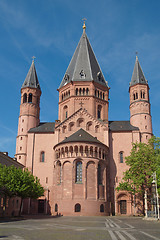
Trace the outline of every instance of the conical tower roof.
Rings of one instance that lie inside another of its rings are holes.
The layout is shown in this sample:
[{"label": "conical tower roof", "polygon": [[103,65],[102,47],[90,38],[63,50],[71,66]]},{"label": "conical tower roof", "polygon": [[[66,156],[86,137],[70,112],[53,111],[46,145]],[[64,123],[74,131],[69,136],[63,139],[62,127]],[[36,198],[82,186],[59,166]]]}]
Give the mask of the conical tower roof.
[{"label": "conical tower roof", "polygon": [[86,34],[85,28],[86,28],[84,24],[83,29],[83,33],[69,65],[62,81],[59,88],[63,87],[64,86],[68,83],[72,81],[94,81],[100,83],[100,84],[108,87],[108,85],[104,77],[97,60],[93,51],[90,43]]},{"label": "conical tower roof", "polygon": [[34,60],[33,60],[30,68],[27,75],[25,80],[21,88],[31,87],[32,88],[36,88],[40,89],[40,87],[36,71],[35,67]]},{"label": "conical tower roof", "polygon": [[137,56],[136,55],[136,59],[134,68],[130,84],[130,87],[139,83],[142,84],[148,84],[148,83],[145,77],[141,67]]}]

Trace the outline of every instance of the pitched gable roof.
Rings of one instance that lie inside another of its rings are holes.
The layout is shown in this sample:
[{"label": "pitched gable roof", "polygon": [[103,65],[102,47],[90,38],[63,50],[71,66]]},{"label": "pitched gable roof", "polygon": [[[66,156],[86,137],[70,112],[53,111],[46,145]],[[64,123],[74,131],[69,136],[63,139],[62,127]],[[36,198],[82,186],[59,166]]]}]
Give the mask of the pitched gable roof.
[{"label": "pitched gable roof", "polygon": [[29,133],[54,133],[55,127],[55,123],[53,122],[48,122],[44,123],[40,123],[39,126],[32,128],[27,132]]},{"label": "pitched gable roof", "polygon": [[131,121],[109,121],[109,130],[113,132],[115,131],[115,132],[130,131],[139,130],[139,128],[131,125],[130,122]]},{"label": "pitched gable roof", "polygon": [[78,131],[74,133],[70,136],[65,139],[59,143],[57,145],[70,142],[86,142],[97,143],[105,145],[103,143],[98,140],[96,140],[98,139],[94,137],[83,129],[82,128],[78,130]]}]

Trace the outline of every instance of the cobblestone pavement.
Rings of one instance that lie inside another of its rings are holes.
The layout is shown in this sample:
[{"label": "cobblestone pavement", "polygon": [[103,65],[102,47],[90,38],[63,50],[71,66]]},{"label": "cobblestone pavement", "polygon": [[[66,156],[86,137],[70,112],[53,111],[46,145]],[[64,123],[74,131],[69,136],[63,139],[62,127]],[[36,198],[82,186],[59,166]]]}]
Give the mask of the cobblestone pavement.
[{"label": "cobblestone pavement", "polygon": [[154,221],[145,221],[141,218],[135,217],[67,217],[51,218],[53,217],[45,218],[33,218],[23,219],[18,221],[12,220],[13,221],[0,222],[0,240],[52,240],[50,239],[59,240],[98,240],[160,240],[160,222]]}]

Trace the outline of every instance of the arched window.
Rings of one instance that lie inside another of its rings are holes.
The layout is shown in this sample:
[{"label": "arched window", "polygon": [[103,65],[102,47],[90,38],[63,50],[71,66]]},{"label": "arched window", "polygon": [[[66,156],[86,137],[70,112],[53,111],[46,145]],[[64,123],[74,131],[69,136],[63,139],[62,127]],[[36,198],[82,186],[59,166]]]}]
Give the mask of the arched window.
[{"label": "arched window", "polygon": [[145,92],[143,92],[143,99],[145,99]]},{"label": "arched window", "polygon": [[55,207],[55,212],[58,212],[58,204],[56,202]]},{"label": "arched window", "polygon": [[96,125],[95,128],[95,133],[98,133],[100,129],[98,125]]},{"label": "arched window", "polygon": [[135,100],[136,99],[135,92],[133,95],[133,100]]},{"label": "arched window", "polygon": [[136,91],[136,99],[138,99],[138,93]]},{"label": "arched window", "polygon": [[100,119],[101,119],[101,114],[102,106],[100,105],[98,105],[97,112],[97,118]]},{"label": "arched window", "polygon": [[67,128],[66,126],[63,126],[62,131],[62,133],[65,133]]},{"label": "arched window", "polygon": [[98,155],[97,148],[98,147],[95,147],[95,155],[96,159]]},{"label": "arched window", "polygon": [[69,129],[67,130],[72,131],[74,127],[74,122],[70,122],[72,123],[69,123]]},{"label": "arched window", "polygon": [[62,102],[63,100],[63,93],[62,95]]},{"label": "arched window", "polygon": [[64,119],[67,119],[68,117],[68,106],[66,104],[63,109],[63,113]]},{"label": "arched window", "polygon": [[85,146],[85,155],[88,156],[88,146]]},{"label": "arched window", "polygon": [[97,91],[98,95],[98,99],[99,97],[99,91]]},{"label": "arched window", "polygon": [[83,156],[83,146],[80,146],[80,155]]},{"label": "arched window", "polygon": [[69,149],[70,156],[74,155],[73,154],[73,147],[71,145]]},{"label": "arched window", "polygon": [[60,160],[59,162],[58,160],[56,165],[57,171],[57,184],[60,184],[61,182],[62,172],[62,168]]},{"label": "arched window", "polygon": [[78,88],[76,88],[76,95],[78,95]]},{"label": "arched window", "polygon": [[104,92],[103,94],[103,101],[105,99]]},{"label": "arched window", "polygon": [[82,93],[82,89],[80,87],[79,91],[79,95],[83,94]]},{"label": "arched window", "polygon": [[100,212],[104,212],[104,205],[102,203],[100,206]]},{"label": "arched window", "polygon": [[90,154],[93,158],[93,147],[91,145],[90,150]]},{"label": "arched window", "polygon": [[81,206],[78,202],[75,206],[75,212],[81,212]]},{"label": "arched window", "polygon": [[102,179],[101,170],[101,166],[102,165],[98,164],[98,184],[101,185],[102,183]]},{"label": "arched window", "polygon": [[97,96],[97,90],[95,90],[95,96]]},{"label": "arched window", "polygon": [[78,153],[78,146],[75,146],[74,149],[75,154],[77,157]]},{"label": "arched window", "polygon": [[100,97],[102,100],[102,92],[100,92]]},{"label": "arched window", "polygon": [[88,122],[86,126],[86,130],[91,130],[92,128],[92,122],[90,122],[92,121]]},{"label": "arched window", "polygon": [[86,95],[90,94],[89,93],[89,89],[87,87],[86,91]]},{"label": "arched window", "polygon": [[79,160],[76,164],[76,183],[82,183],[82,162],[80,161]]},{"label": "arched window", "polygon": [[142,91],[141,92],[141,98],[144,99],[145,99],[145,94],[144,90]]},{"label": "arched window", "polygon": [[84,123],[84,119],[83,118],[79,118],[77,121],[77,127],[82,127],[83,123]]},{"label": "arched window", "polygon": [[30,93],[28,98],[28,102],[31,103],[32,103],[32,94]]},{"label": "arched window", "polygon": [[68,96],[70,96],[70,89],[68,92]]},{"label": "arched window", "polygon": [[27,101],[27,95],[28,94],[24,93],[23,98],[23,103],[26,103]]},{"label": "arched window", "polygon": [[83,95],[85,95],[85,88],[83,88]]},{"label": "arched window", "polygon": [[121,152],[123,151],[119,152],[119,157],[120,163],[123,163],[123,152]]},{"label": "arched window", "polygon": [[40,162],[45,162],[45,152],[43,150],[40,155]]},{"label": "arched window", "polygon": [[68,147],[65,147],[65,156],[69,157],[68,156]]}]

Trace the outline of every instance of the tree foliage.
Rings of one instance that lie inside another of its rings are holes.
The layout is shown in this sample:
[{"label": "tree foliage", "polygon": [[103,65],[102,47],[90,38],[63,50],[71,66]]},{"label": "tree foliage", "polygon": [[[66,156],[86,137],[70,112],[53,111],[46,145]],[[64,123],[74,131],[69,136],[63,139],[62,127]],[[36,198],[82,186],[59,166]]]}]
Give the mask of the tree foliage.
[{"label": "tree foliage", "polygon": [[140,193],[143,197],[145,189],[151,190],[150,189],[153,178],[152,176],[153,172],[157,171],[157,174],[158,186],[160,186],[160,139],[155,137],[153,137],[149,140],[148,144],[144,143],[133,143],[133,146],[131,151],[130,156],[126,157],[126,163],[129,167],[129,168],[125,173],[124,171],[124,176],[122,181],[117,188],[117,190],[125,190],[130,192],[134,194],[135,193]]},{"label": "tree foliage", "polygon": [[0,187],[6,195],[10,196],[17,196],[22,198],[22,199],[30,197],[35,199],[43,195],[44,191],[43,187],[42,187],[38,178],[32,175],[32,173],[26,169],[23,170],[19,168],[14,167],[13,165],[8,167],[0,164]]}]

